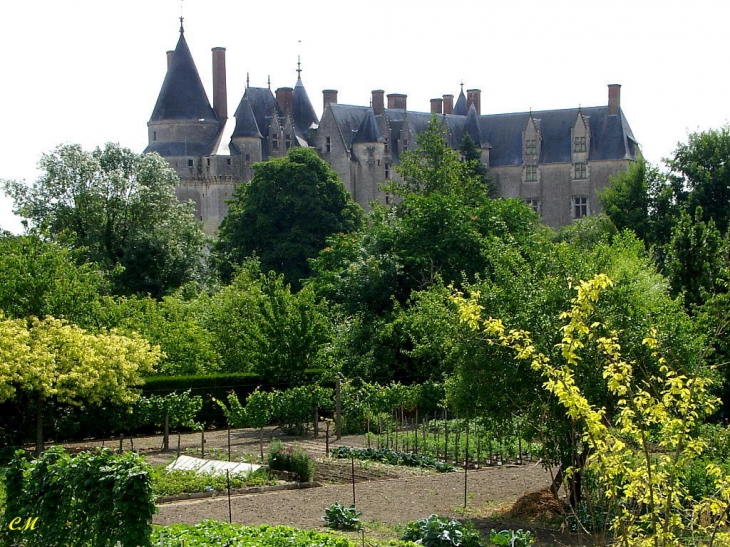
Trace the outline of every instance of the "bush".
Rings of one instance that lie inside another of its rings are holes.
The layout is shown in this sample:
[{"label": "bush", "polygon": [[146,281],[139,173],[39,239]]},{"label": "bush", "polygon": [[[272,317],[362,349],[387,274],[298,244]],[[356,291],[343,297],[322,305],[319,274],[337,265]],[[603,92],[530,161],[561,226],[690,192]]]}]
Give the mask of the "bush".
[{"label": "bush", "polygon": [[345,507],[337,502],[332,504],[329,508],[325,509],[325,515],[323,518],[329,528],[337,529],[358,530],[362,527],[360,521],[360,517],[362,516],[362,512],[357,511],[354,504],[349,507]]},{"label": "bush", "polygon": [[304,451],[298,448],[292,450],[284,448],[280,441],[274,439],[270,446],[268,456],[268,464],[270,470],[286,471],[294,474],[297,480],[301,482],[309,482],[313,479],[316,467],[315,460]]},{"label": "bush", "polygon": [[427,547],[481,547],[480,535],[471,521],[465,523],[431,515],[427,518],[408,523],[401,539],[418,543]]}]

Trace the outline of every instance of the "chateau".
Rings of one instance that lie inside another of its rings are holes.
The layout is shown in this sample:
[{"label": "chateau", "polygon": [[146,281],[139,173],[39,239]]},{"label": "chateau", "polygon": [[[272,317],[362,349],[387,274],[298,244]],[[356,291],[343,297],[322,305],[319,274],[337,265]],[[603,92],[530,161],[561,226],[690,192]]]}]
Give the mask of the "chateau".
[{"label": "chateau", "polygon": [[473,89],[432,99],[429,112],[408,110],[406,95],[373,90],[369,106],[339,105],[336,90],[323,90],[323,118],[318,119],[301,79],[301,71],[293,88],[261,88],[248,85],[232,118],[228,116],[225,56],[225,48],[213,48],[213,105],[209,101],[185,39],[182,21],[176,50],[167,52],[167,73],[148,125],[149,144],[144,152],[158,152],[179,174],[178,199],[193,200],[206,233],[213,234],[227,211],[226,202],[236,185],[252,179],[254,163],[285,155],[292,146],[314,147],[339,175],[353,198],[366,209],[372,201],[388,202],[390,197],[379,189],[380,183],[397,176],[393,169],[403,151],[414,149],[417,134],[425,129],[434,112],[446,125],[450,145],[456,149],[466,133],[478,148],[501,197],[523,198],[551,227],[561,227],[580,217],[601,212],[596,193],[609,183],[609,177],[627,169],[629,162],[636,160],[640,150],[620,107],[620,85],[609,85],[607,106],[488,115],[481,115],[481,90]]}]

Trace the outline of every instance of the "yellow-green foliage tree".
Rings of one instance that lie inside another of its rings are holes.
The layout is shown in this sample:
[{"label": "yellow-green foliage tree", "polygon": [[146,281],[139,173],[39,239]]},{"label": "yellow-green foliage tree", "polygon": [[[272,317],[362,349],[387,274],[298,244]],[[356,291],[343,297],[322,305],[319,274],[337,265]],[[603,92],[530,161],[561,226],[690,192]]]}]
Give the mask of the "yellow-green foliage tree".
[{"label": "yellow-green foliage tree", "polygon": [[36,404],[36,450],[39,454],[43,449],[43,424],[42,420],[44,403],[51,400],[72,404],[98,404],[105,400],[124,404],[133,402],[139,395],[131,388],[142,383],[142,375],[149,374],[160,357],[160,349],[140,337],[119,335],[113,332],[94,334],[55,318],[6,319],[0,314],[0,402],[24,395]]},{"label": "yellow-green foliage tree", "polygon": [[[582,441],[590,451],[586,466],[594,471],[599,485],[614,515],[610,526],[617,546],[656,547],[690,545],[730,545],[727,516],[730,509],[730,477],[724,475],[716,465],[710,464],[706,472],[715,482],[713,495],[698,500],[692,498],[682,481],[683,469],[704,451],[707,442],[696,433],[704,418],[714,411],[719,401],[709,390],[711,383],[701,358],[691,369],[668,360],[660,349],[660,334],[654,329],[650,330],[643,341],[660,372],[638,382],[636,372],[639,368],[652,369],[646,363],[628,362],[622,357],[617,332],[608,330],[601,322],[591,321],[600,292],[614,285],[604,273],[580,282],[571,309],[560,316],[567,322],[562,329],[562,341],[559,346],[563,364],[555,364],[535,347],[528,332],[507,329],[500,319],[483,318],[477,295],[466,298],[457,293],[453,298],[459,309],[460,317],[472,330],[483,332],[491,342],[512,349],[517,359],[526,360],[545,379],[544,388],[554,395],[566,409],[567,416],[582,426]],[[583,352],[599,351],[603,362],[603,377],[614,401],[613,411],[596,407],[587,400],[576,380],[575,369]]]}]

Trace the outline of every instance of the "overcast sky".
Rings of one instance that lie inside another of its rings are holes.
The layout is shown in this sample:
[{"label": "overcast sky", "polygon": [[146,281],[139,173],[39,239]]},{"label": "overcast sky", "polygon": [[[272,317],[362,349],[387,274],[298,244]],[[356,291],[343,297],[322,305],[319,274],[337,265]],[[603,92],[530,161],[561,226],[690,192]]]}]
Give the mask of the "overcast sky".
[{"label": "overcast sky", "polygon": [[[0,60],[2,120],[0,127],[0,179],[36,180],[39,156],[63,143],[79,143],[89,150],[112,140],[141,153],[147,143],[146,127],[166,72],[165,51],[175,48],[182,9],[186,38],[211,99],[211,47],[227,48],[229,113],[234,111],[243,93],[248,72],[252,86],[265,86],[270,75],[272,89],[295,85],[297,56],[301,54],[303,82],[318,115],[322,113],[322,89],[338,89],[340,103],[368,105],[371,89],[407,94],[409,110],[430,111],[430,98],[459,93],[459,84],[482,90],[482,114],[605,105],[607,101],[607,84],[621,83],[621,106],[647,159],[656,164],[671,153],[689,132],[720,127],[730,120],[730,71],[727,66],[730,1],[620,0],[606,1],[542,0],[457,2],[412,0],[372,0],[368,1],[280,0],[270,3],[235,0],[26,0],[0,2]],[[7,198],[0,197],[0,227],[16,231],[20,229]]]}]

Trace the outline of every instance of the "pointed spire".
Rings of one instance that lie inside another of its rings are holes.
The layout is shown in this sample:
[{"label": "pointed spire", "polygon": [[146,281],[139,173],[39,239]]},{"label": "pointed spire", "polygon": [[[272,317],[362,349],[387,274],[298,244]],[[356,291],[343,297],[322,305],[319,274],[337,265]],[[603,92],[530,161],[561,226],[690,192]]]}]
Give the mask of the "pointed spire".
[{"label": "pointed spire", "polygon": [[271,79],[269,74],[268,76],[268,88],[270,91],[271,87]]},{"label": "pointed spire", "polygon": [[184,17],[181,15],[179,19],[180,21],[180,27],[179,32],[182,34],[184,34],[184,24],[183,26]]},{"label": "pointed spire", "polygon": [[202,120],[217,121],[218,118],[210,104],[181,27],[181,32],[150,121],[173,120]]},{"label": "pointed spire", "polygon": [[246,84],[246,88],[247,90],[250,86],[250,75],[247,71]]},{"label": "pointed spire", "polygon": [[464,84],[462,81],[461,86],[461,90],[458,98],[454,106],[453,110],[453,114],[458,115],[467,115],[467,100],[463,88]]},{"label": "pointed spire", "polygon": [[302,81],[299,76],[293,91],[292,102],[292,110],[294,122],[301,133],[306,134],[313,125],[320,123]]},{"label": "pointed spire", "polygon": [[298,54],[297,68],[298,78],[299,81],[301,81],[301,71],[302,73],[300,57]]}]

